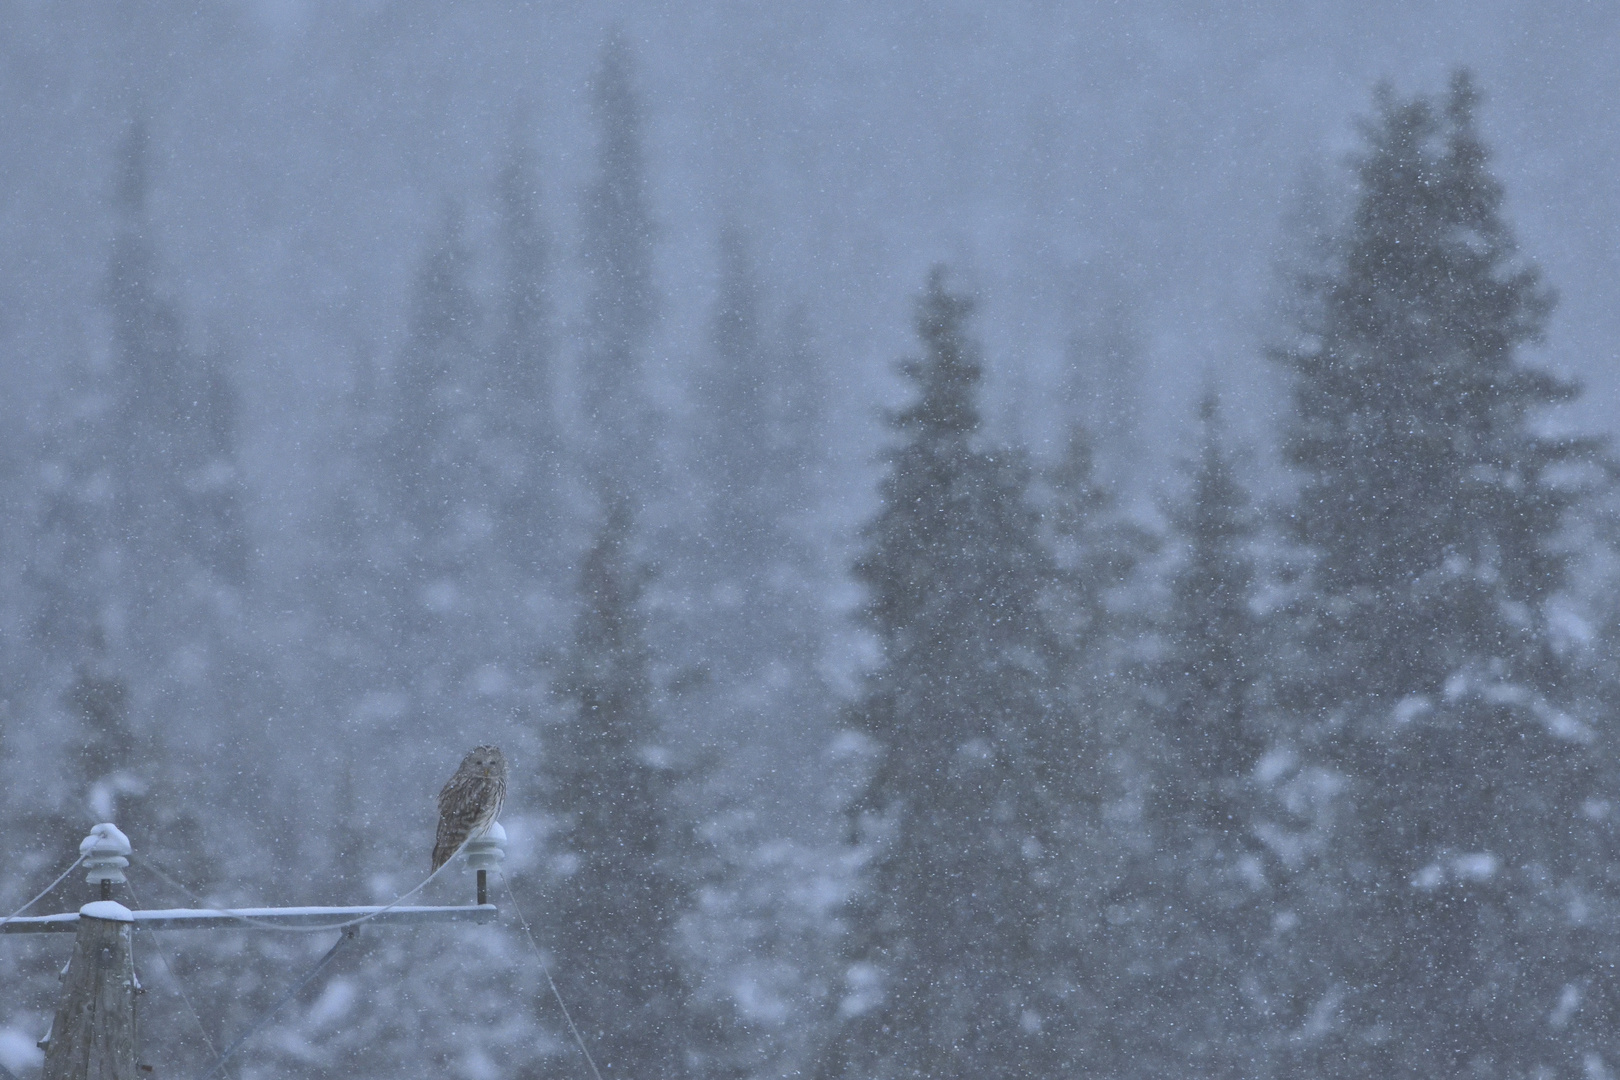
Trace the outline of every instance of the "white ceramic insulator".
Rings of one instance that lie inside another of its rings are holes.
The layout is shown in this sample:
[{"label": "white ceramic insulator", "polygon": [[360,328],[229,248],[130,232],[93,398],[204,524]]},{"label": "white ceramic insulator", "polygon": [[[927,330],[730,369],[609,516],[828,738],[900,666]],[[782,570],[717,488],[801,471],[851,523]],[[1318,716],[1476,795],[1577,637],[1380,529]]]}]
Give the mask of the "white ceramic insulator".
[{"label": "white ceramic insulator", "polygon": [[481,835],[469,840],[465,846],[464,853],[467,865],[470,869],[477,870],[495,869],[504,859],[504,848],[507,836],[499,822],[493,822]]},{"label": "white ceramic insulator", "polygon": [[87,871],[86,881],[93,884],[103,882],[124,883],[126,879],[123,871],[129,864],[129,856],[132,850],[128,838],[113,823],[102,823],[94,826],[90,834],[81,843],[79,850]]}]

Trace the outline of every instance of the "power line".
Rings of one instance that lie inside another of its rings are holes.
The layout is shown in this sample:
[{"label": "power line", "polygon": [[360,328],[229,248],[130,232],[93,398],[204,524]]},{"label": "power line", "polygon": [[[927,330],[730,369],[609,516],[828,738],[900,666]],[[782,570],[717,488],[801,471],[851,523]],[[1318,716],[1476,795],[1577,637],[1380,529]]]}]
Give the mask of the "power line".
[{"label": "power line", "polygon": [[516,900],[514,892],[505,874],[497,868],[513,909],[532,948],[554,996],[558,1003],[569,1030],[588,1064],[596,1080],[603,1079],[579,1031],[574,1023],[529,925]]},{"label": "power line", "polygon": [[[138,929],[142,929],[151,941],[154,949],[164,966],[170,980],[192,1016],[206,1045],[211,1056],[218,1057],[218,1052],[176,972],[174,965],[170,962],[158,943],[156,935],[137,921],[135,925]],[[137,907],[141,906],[132,884],[126,880],[124,883]]]},{"label": "power line", "polygon": [[320,933],[357,927],[397,907],[418,894],[450,865],[472,839],[470,836],[457,850],[455,854],[410,891],[401,895],[386,905],[359,917],[341,922],[312,926],[292,926],[249,916],[240,912],[211,906],[203,898],[166,872],[151,859],[143,855],[134,860],[134,864],[149,871],[200,905],[199,910],[232,918],[250,928],[269,932]]},{"label": "power line", "polygon": [[86,856],[81,854],[75,861],[44,889],[13,912],[0,921],[0,928],[18,917],[35,903],[42,899],[71,874],[84,860]]},{"label": "power line", "polygon": [[211,1068],[199,1080],[213,1080],[231,1057],[246,1041],[263,1029],[283,1006],[305,988],[334,958],[344,945],[358,937],[358,930],[352,926],[344,929],[338,940],[296,985],[292,987],[267,1009],[261,1017],[220,1055]]}]

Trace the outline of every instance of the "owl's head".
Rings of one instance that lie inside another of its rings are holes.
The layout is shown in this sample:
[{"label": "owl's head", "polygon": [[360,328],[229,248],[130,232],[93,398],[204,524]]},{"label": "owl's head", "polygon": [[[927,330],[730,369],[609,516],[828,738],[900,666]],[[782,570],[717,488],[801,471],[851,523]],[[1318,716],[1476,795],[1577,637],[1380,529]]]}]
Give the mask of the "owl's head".
[{"label": "owl's head", "polygon": [[464,759],[458,771],[482,776],[504,778],[506,774],[506,763],[501,750],[494,745],[480,745],[472,750]]}]

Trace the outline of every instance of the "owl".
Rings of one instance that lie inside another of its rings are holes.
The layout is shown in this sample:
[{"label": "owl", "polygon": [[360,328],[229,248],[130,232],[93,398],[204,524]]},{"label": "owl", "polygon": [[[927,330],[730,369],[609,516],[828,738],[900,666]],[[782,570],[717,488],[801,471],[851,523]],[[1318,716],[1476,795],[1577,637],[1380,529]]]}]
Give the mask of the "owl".
[{"label": "owl", "polygon": [[432,869],[436,871],[459,851],[466,841],[481,836],[497,818],[506,794],[507,766],[501,750],[495,746],[481,745],[469,752],[438,796],[439,819],[432,859]]}]

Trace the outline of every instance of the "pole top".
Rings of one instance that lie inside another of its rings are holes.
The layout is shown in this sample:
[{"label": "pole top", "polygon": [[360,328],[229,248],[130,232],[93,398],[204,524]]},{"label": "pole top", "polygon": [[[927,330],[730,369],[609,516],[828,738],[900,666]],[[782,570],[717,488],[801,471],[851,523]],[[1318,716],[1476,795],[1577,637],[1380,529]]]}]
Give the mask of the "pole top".
[{"label": "pole top", "polygon": [[105,921],[131,923],[135,921],[134,915],[127,907],[114,901],[104,900],[89,903],[81,907],[79,913],[83,917],[101,919]]},{"label": "pole top", "polygon": [[503,827],[497,822],[492,822],[480,835],[467,841],[464,850],[466,862],[469,868],[482,871],[496,868],[504,859],[504,848],[507,838]]},{"label": "pole top", "polygon": [[124,883],[126,879],[123,871],[129,864],[128,858],[132,849],[128,838],[113,823],[102,823],[94,826],[78,849],[88,872],[85,880],[90,883]]}]

